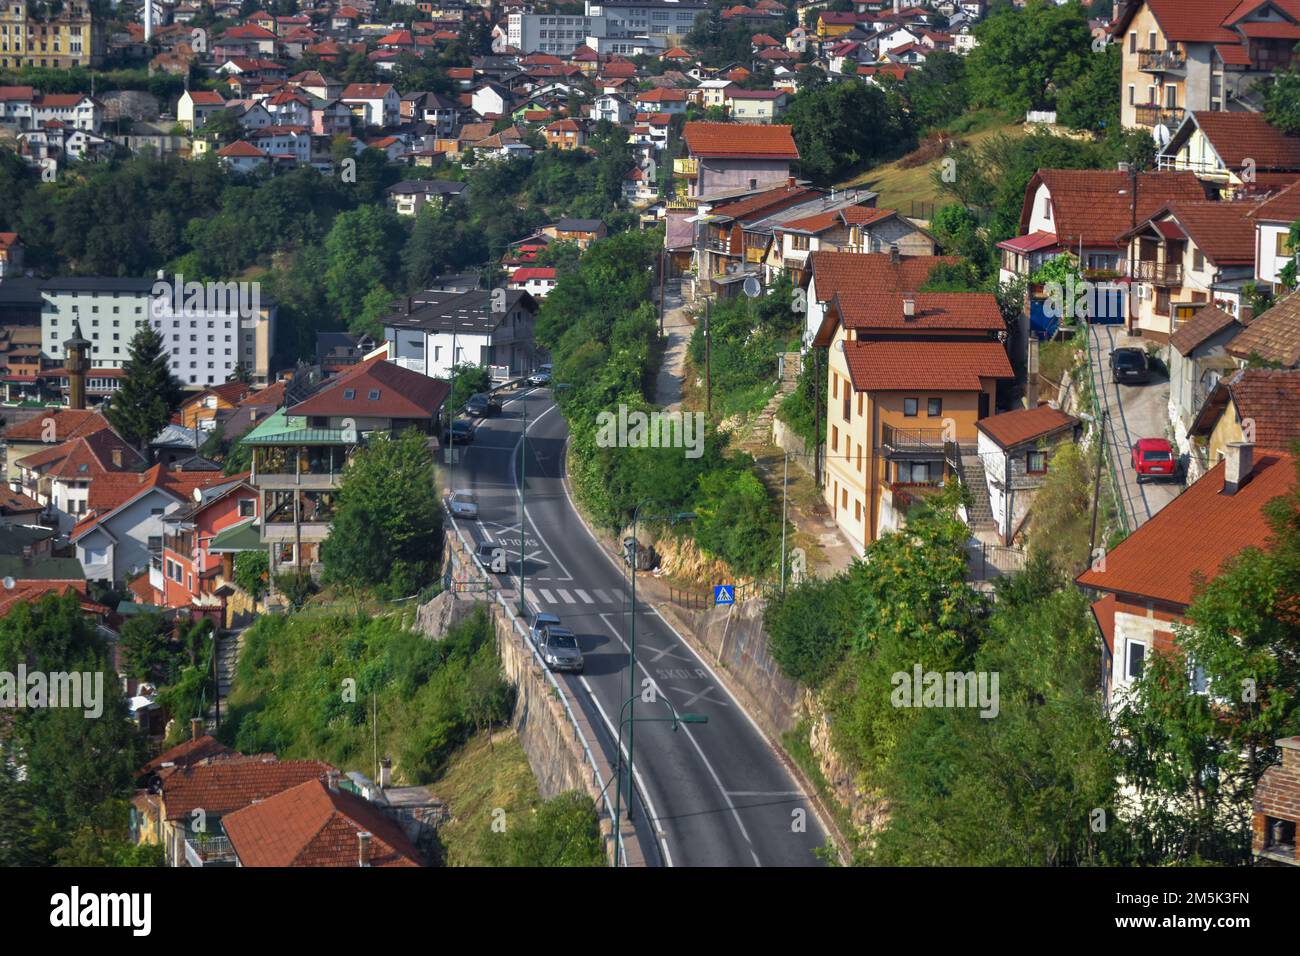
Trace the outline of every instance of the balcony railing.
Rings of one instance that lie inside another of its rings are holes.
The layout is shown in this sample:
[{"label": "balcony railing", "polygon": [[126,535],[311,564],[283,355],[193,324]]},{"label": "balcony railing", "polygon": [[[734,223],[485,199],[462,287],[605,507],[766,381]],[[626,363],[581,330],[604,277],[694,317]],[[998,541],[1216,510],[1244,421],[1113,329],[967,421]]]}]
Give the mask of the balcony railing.
[{"label": "balcony railing", "polygon": [[887,424],[882,424],[882,445],[891,452],[919,452],[942,453],[945,444],[943,428],[900,428]]},{"label": "balcony railing", "polygon": [[1135,107],[1136,122],[1141,125],[1152,127],[1163,125],[1171,128],[1180,125],[1186,112],[1181,108],[1171,108],[1163,107],[1157,104],[1143,104]]},{"label": "balcony railing", "polygon": [[236,857],[229,840],[223,836],[213,836],[200,839],[185,839],[185,853],[187,862],[190,867],[219,866],[235,866]]},{"label": "balcony railing", "polygon": [[673,170],[674,174],[687,178],[695,178],[698,174],[698,160],[691,158],[676,158],[673,162]]},{"label": "balcony railing", "polygon": [[1138,55],[1138,67],[1141,72],[1171,72],[1185,70],[1186,56],[1183,52],[1171,50],[1139,50]]},{"label": "balcony railing", "polygon": [[1183,269],[1181,263],[1160,263],[1153,261],[1144,261],[1140,260],[1128,262],[1128,273],[1130,278],[1141,281],[1151,282],[1157,285],[1178,286],[1182,284]]}]

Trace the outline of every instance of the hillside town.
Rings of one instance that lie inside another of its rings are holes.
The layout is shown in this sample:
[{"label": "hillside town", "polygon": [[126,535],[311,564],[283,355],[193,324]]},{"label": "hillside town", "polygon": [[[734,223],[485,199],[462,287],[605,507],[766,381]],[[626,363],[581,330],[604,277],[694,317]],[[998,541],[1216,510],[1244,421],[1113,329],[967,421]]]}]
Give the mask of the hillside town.
[{"label": "hillside town", "polygon": [[[0,705],[0,862],[8,866],[204,867],[713,866],[1268,868],[1300,865],[1300,5],[1296,0],[757,0],[429,0],[13,1],[0,14]],[[54,718],[23,702],[33,679],[87,687]]]}]

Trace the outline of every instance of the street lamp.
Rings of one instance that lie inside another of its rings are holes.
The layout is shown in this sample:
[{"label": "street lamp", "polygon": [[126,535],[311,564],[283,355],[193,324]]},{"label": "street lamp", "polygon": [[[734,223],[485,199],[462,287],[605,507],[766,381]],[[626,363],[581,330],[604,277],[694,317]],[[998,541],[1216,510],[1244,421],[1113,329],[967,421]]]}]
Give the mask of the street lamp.
[{"label": "street lamp", "polygon": [[622,844],[620,824],[621,820],[621,795],[623,758],[622,740],[623,726],[628,726],[628,788],[627,819],[632,820],[632,798],[633,776],[632,751],[632,724],[636,722],[670,722],[675,733],[679,724],[708,724],[708,715],[691,713],[680,714],[666,696],[656,692],[655,699],[664,701],[672,714],[668,717],[645,717],[623,716],[629,707],[633,708],[638,695],[634,694],[624,702],[620,710],[614,779],[619,780],[616,788],[613,825],[616,843],[615,858],[616,866]]},{"label": "street lamp", "polygon": [[[636,695],[636,639],[635,622],[636,576],[639,547],[637,532],[640,510],[647,505],[660,503],[653,499],[642,500],[634,509],[632,524],[632,540],[630,561],[631,573],[629,611],[629,693],[634,699]],[[679,522],[695,520],[696,516],[695,512],[679,512],[673,515],[655,515],[650,517],[657,520],[665,520],[675,525]],[[631,758],[633,747],[633,729],[629,725],[628,732],[629,774],[628,795],[628,818],[632,818]],[[624,547],[624,559],[628,560],[627,548]]]}]

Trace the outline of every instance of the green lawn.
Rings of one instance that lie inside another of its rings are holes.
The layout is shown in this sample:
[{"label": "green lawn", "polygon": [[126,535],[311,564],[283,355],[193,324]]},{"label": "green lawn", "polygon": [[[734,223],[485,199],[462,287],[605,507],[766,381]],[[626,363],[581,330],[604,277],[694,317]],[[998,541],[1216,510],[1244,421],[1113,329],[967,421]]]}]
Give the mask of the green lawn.
[{"label": "green lawn", "polygon": [[453,820],[439,829],[439,836],[445,851],[444,866],[484,866],[482,841],[493,838],[492,824],[494,810],[503,810],[507,826],[512,815],[529,813],[541,803],[536,782],[515,732],[497,731],[490,745],[487,733],[478,734],[456,753],[446,771],[431,787],[435,794],[449,805]]}]

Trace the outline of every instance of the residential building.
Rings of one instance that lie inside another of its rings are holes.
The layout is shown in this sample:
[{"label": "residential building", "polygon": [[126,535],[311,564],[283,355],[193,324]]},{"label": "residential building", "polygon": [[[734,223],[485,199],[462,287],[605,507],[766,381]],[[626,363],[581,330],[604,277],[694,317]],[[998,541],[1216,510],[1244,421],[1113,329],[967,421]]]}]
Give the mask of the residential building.
[{"label": "residential building", "polygon": [[1268,123],[1264,116],[1256,113],[1191,111],[1175,129],[1169,142],[1157,152],[1158,168],[1192,171],[1212,190],[1228,196],[1243,194],[1254,195],[1294,183],[1300,176],[1300,137],[1285,134]]},{"label": "residential building", "polygon": [[497,378],[518,378],[534,370],[540,361],[532,335],[537,305],[529,292],[505,289],[458,292],[425,291],[398,301],[383,322],[389,360],[402,367],[439,379],[450,379],[452,365],[467,363],[489,368]]},{"label": "residential building", "polygon": [[1240,369],[1221,379],[1210,392],[1189,429],[1192,438],[1211,467],[1227,458],[1235,442],[1249,442],[1264,448],[1289,449],[1300,436],[1300,370]]},{"label": "residential building", "polygon": [[567,56],[586,43],[588,37],[599,40],[607,35],[609,24],[607,18],[603,16],[518,13],[513,12],[507,15],[507,43],[511,48],[529,53],[541,53],[559,56]]},{"label": "residential building", "polygon": [[393,84],[378,84],[356,83],[345,87],[340,97],[341,101],[350,108],[365,126],[384,127],[397,124],[400,119],[400,97]]},{"label": "residential building", "polygon": [[827,211],[816,211],[809,215],[787,220],[773,227],[773,239],[764,264],[769,281],[781,272],[788,274],[800,285],[805,285],[808,278],[808,258],[814,252],[823,250],[867,253],[890,252],[895,249],[903,256],[928,256],[934,254],[935,242],[930,235],[893,210],[875,208],[873,199],[860,205],[833,206]]},{"label": "residential building", "polygon": [[779,184],[789,179],[790,166],[800,158],[788,125],[688,122],[683,133],[688,155],[679,172],[689,181],[688,196],[705,197],[725,190],[746,189],[755,190],[763,186]]},{"label": "residential building", "polygon": [[[986,495],[993,531],[1002,545],[1011,545],[1021,534],[1026,522],[1030,520],[1032,505],[1037,492],[1045,483],[1053,459],[1060,448],[1075,443],[1081,429],[1080,420],[1048,404],[1023,408],[988,416],[976,422],[977,438],[975,453],[962,459],[963,476],[974,492],[975,512]],[[968,522],[976,533],[982,530],[977,514],[968,514]]]},{"label": "residential building", "polygon": [[1259,109],[1258,94],[1252,89],[1260,79],[1292,63],[1292,49],[1300,38],[1300,11],[1293,3],[1266,0],[1128,0],[1111,26],[1111,35],[1122,45],[1121,122],[1128,128],[1178,127],[1187,111],[1237,111]]},{"label": "residential building", "polygon": [[25,67],[40,67],[70,69],[75,67],[92,68],[100,66],[107,55],[108,27],[106,22],[96,17],[89,4],[78,0],[69,0],[53,13],[45,12],[56,8],[24,0],[7,0],[0,8],[0,69],[16,71]]},{"label": "residential building", "polygon": [[1183,321],[1191,318],[1199,304],[1209,303],[1233,316],[1240,314],[1243,287],[1254,279],[1255,229],[1250,214],[1259,204],[1249,202],[1177,201],[1168,204],[1120,236],[1129,243],[1125,273],[1130,279],[1134,300],[1128,319],[1128,332],[1165,344]]},{"label": "residential building", "polygon": [[[189,609],[193,614],[210,616],[217,627],[226,627],[226,596],[234,579],[233,561],[238,550],[262,550],[257,527],[259,496],[256,488],[244,476],[218,477],[208,485],[198,487],[192,499],[164,514],[161,552],[150,565],[150,585],[159,592],[159,604],[166,607]],[[232,548],[241,532],[244,543],[242,548]]]},{"label": "residential building", "polygon": [[415,216],[425,204],[434,203],[440,208],[445,208],[457,200],[462,199],[467,195],[468,184],[464,182],[445,180],[405,180],[390,187],[386,190],[389,206],[400,215]]},{"label": "residential building", "polygon": [[725,94],[725,104],[728,108],[731,120],[744,123],[773,123],[787,105],[787,94],[780,90],[749,90],[732,86]]},{"label": "residential building", "polygon": [[1198,479],[1217,458],[1207,458],[1203,445],[1192,440],[1193,427],[1208,398],[1223,379],[1232,375],[1238,369],[1238,362],[1226,349],[1245,327],[1241,317],[1232,315],[1208,303],[1200,308],[1174,332],[1170,340],[1169,359],[1169,413],[1179,454],[1187,457],[1187,480]]},{"label": "residential building", "polygon": [[508,288],[525,291],[535,299],[543,299],[554,288],[558,281],[556,269],[551,267],[522,267],[514,270],[508,284]]},{"label": "residential building", "polygon": [[6,466],[5,480],[9,487],[15,490],[21,486],[21,471],[17,463],[28,456],[62,443],[110,428],[107,419],[97,410],[66,408],[49,409],[24,421],[7,424],[0,438],[3,443]]},{"label": "residential building", "polygon": [[571,118],[564,118],[548,124],[543,129],[543,135],[548,148],[566,151],[572,151],[584,146],[586,142],[585,128],[581,122]]},{"label": "residential building", "polygon": [[22,275],[22,271],[25,248],[17,232],[0,232],[0,279]]},{"label": "residential building", "polygon": [[704,0],[586,0],[585,12],[590,18],[604,17],[608,24],[607,35],[662,37],[676,43],[693,29],[695,17],[710,8]]},{"label": "residential building", "polygon": [[[1228,446],[1225,458],[1115,547],[1108,550],[1104,562],[1078,576],[1077,582],[1104,595],[1091,606],[1104,640],[1102,668],[1105,700],[1111,706],[1121,703],[1153,654],[1171,652],[1176,646],[1175,626],[1187,623],[1186,614],[1199,588],[1216,577],[1225,561],[1248,547],[1266,548],[1273,532],[1264,512],[1268,501],[1292,491],[1296,480],[1295,463],[1287,453],[1238,442]],[[1195,661],[1189,661],[1189,670],[1195,673]]]},{"label": "residential building", "polygon": [[189,429],[196,429],[203,432],[209,432],[215,427],[222,412],[231,410],[256,391],[252,384],[235,380],[219,385],[210,387],[184,399],[178,410],[181,425]]},{"label": "residential building", "polygon": [[1265,770],[1256,786],[1252,802],[1252,851],[1257,865],[1300,866],[1300,845],[1296,838],[1296,831],[1300,818],[1300,736],[1292,736],[1274,741],[1281,753],[1281,763]]},{"label": "residential building", "polygon": [[603,221],[596,219],[562,218],[556,222],[542,227],[542,234],[553,240],[576,243],[584,252],[595,241],[606,236],[607,230]]},{"label": "residential building", "polygon": [[922,293],[896,287],[910,269],[873,270],[867,256],[821,251],[813,256],[813,272],[821,288],[832,295],[812,345],[823,350],[827,371],[823,495],[837,525],[859,553],[880,536],[904,526],[910,508],[960,473],[963,455],[977,447],[977,423],[995,412],[998,383],[1015,378],[1002,341],[1007,329],[994,295],[983,293]]},{"label": "residential building", "polygon": [[1264,284],[1276,294],[1283,294],[1282,272],[1290,264],[1297,264],[1300,259],[1300,250],[1292,249],[1289,236],[1291,224],[1300,218],[1300,176],[1297,182],[1282,189],[1264,202],[1251,213],[1256,232],[1255,253],[1255,280]]},{"label": "residential building", "polygon": [[19,477],[10,487],[39,502],[63,533],[70,531],[77,520],[91,509],[90,501],[92,488],[96,483],[112,474],[138,472],[145,464],[144,459],[109,427],[51,445],[14,461]]}]

